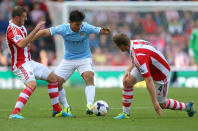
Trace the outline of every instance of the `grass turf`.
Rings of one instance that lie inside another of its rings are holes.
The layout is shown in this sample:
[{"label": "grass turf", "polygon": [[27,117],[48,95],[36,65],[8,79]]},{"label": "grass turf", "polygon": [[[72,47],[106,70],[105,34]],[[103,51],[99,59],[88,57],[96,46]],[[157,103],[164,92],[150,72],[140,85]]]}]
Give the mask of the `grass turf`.
[{"label": "grass turf", "polygon": [[[106,101],[109,105],[110,109],[106,117],[100,116],[88,116],[85,114],[86,108],[86,100],[84,92],[84,88],[66,88],[68,101],[72,108],[73,118],[52,118],[51,115],[52,107],[51,109],[50,100],[46,88],[38,88],[31,97],[26,105],[21,112],[25,118],[24,120],[9,120],[8,117],[12,110],[15,104],[17,98],[21,90],[0,90],[0,131],[59,131],[63,130],[82,131],[131,131],[129,130],[138,131],[198,131],[198,115],[196,114],[193,118],[188,117],[186,112],[182,111],[178,111],[166,110],[163,111],[163,116],[159,117],[155,112],[150,100],[150,97],[146,89],[140,89],[136,88],[134,92],[134,98],[132,103],[131,118],[124,120],[115,120],[112,118],[122,111],[121,106],[122,90],[119,88],[110,88],[96,89],[96,96],[95,100],[101,99]],[[198,94],[197,96],[198,89],[193,88],[189,89],[185,88],[170,88],[169,91],[168,98],[174,98],[174,99],[186,102],[193,100],[195,103],[195,109],[198,102]]]}]

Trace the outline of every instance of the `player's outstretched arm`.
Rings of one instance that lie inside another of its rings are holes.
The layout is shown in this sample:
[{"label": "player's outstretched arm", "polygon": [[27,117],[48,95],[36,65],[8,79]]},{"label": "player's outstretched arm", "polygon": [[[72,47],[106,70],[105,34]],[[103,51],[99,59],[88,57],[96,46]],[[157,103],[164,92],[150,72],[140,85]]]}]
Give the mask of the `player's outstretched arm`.
[{"label": "player's outstretched arm", "polygon": [[51,35],[50,30],[49,28],[41,30],[40,31],[36,33],[37,34],[33,37],[32,41],[34,41],[40,38],[41,37],[46,36],[50,36]]},{"label": "player's outstretched arm", "polygon": [[99,34],[102,35],[100,34],[108,35],[112,32],[111,31],[110,29],[106,27],[102,27]]},{"label": "player's outstretched arm", "polygon": [[151,76],[144,78],[146,82],[146,85],[150,95],[152,102],[156,112],[157,112],[157,114],[161,116],[162,114],[162,110],[158,102],[156,97],[156,93],[154,84],[153,80]]},{"label": "player's outstretched arm", "polygon": [[28,45],[32,40],[34,36],[42,27],[45,23],[45,21],[42,21],[38,23],[34,29],[27,37],[23,39],[17,44],[19,46],[17,47],[24,48],[27,46],[28,46]]}]

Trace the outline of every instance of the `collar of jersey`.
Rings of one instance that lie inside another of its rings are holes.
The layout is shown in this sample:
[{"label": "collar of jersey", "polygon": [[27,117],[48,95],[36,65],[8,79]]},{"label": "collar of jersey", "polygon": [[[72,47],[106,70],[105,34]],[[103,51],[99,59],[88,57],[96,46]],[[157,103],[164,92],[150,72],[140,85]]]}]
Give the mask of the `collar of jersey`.
[{"label": "collar of jersey", "polygon": [[20,27],[15,24],[10,20],[9,23],[10,24],[13,26],[18,27],[16,28],[20,29],[24,26],[23,25]]}]

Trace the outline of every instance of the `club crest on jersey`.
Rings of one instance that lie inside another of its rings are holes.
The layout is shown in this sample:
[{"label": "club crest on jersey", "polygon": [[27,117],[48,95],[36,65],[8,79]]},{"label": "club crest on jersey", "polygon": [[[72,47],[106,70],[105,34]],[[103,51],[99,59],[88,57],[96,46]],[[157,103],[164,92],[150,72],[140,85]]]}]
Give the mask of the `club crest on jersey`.
[{"label": "club crest on jersey", "polygon": [[80,32],[80,36],[82,37],[85,36],[85,32]]}]

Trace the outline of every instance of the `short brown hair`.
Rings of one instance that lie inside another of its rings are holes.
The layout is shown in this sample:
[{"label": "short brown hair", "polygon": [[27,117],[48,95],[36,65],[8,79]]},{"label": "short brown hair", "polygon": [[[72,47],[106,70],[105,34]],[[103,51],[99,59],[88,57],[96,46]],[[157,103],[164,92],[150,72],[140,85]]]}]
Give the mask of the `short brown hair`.
[{"label": "short brown hair", "polygon": [[113,35],[113,39],[114,43],[118,46],[123,45],[128,45],[130,43],[130,39],[129,38],[126,34],[122,33],[120,33],[116,34],[114,37]]},{"label": "short brown hair", "polygon": [[22,16],[23,13],[26,12],[25,8],[21,6],[15,6],[12,10],[11,14],[13,19],[14,18],[17,16]]}]

